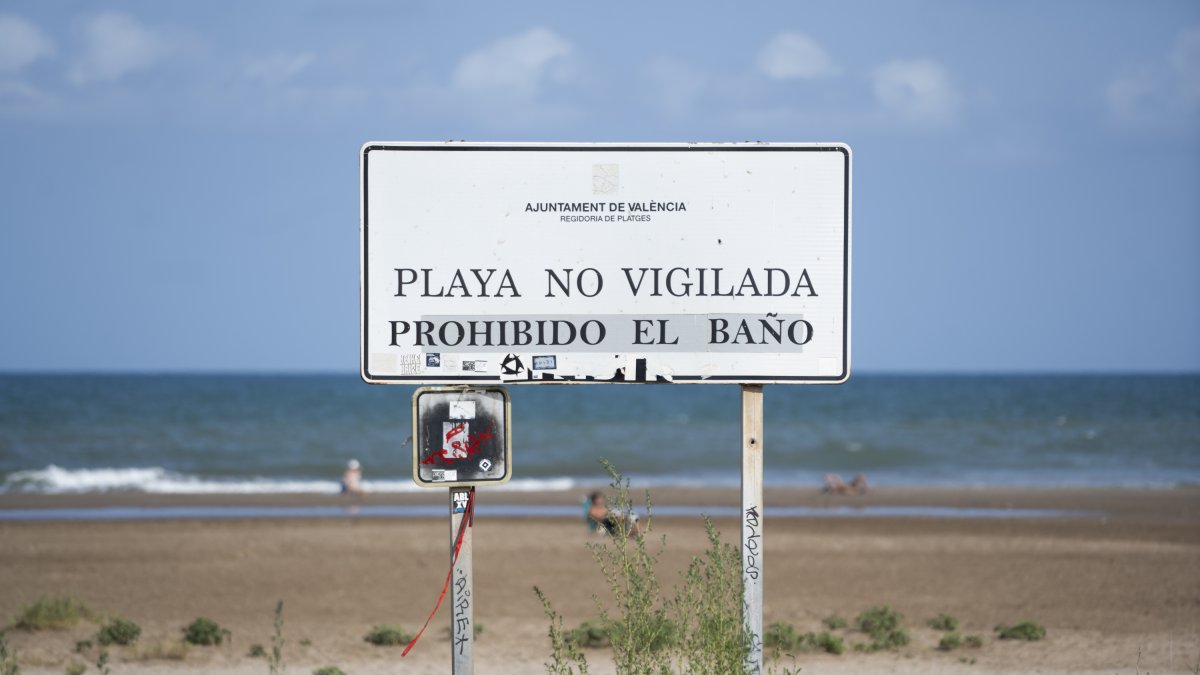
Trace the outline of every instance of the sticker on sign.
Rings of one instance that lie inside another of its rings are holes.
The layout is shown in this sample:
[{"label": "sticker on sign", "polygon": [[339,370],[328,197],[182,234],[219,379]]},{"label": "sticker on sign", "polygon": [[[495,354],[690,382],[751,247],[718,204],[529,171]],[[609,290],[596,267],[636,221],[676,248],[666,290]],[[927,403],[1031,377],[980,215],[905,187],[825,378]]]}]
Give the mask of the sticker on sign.
[{"label": "sticker on sign", "polygon": [[764,383],[844,383],[850,370],[851,151],[845,144],[570,144],[366,143],[361,150],[361,374],[370,383],[437,384],[588,382]]}]

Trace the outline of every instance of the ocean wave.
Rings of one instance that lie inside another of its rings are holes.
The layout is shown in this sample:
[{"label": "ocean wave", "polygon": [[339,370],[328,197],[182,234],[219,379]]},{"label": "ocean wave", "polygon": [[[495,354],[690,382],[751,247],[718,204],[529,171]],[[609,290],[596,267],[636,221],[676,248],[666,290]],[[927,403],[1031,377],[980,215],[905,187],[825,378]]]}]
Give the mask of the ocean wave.
[{"label": "ocean wave", "polygon": [[[67,469],[51,464],[42,469],[17,471],[8,475],[0,486],[0,493],[69,494],[75,493],[136,492],[159,494],[278,494],[285,493],[328,494],[340,492],[340,483],[332,480],[322,480],[255,477],[222,479],[201,477],[177,472],[160,467],[95,468]],[[563,477],[514,479],[497,489],[517,492],[570,490],[576,486],[576,481]],[[363,480],[363,486],[368,492],[383,493],[414,492],[420,490],[410,479]]]}]

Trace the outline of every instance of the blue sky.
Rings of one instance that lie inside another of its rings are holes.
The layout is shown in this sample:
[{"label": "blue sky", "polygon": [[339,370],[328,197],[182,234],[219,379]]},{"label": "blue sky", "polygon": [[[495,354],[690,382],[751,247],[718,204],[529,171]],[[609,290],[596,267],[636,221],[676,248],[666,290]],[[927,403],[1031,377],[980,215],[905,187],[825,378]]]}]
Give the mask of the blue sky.
[{"label": "blue sky", "polygon": [[856,371],[1200,371],[1200,4],[1193,2],[1042,2],[532,3],[357,2],[0,2],[0,370],[356,371],[358,355],[358,148],[367,140],[711,141],[842,141],[855,148],[853,358]]}]

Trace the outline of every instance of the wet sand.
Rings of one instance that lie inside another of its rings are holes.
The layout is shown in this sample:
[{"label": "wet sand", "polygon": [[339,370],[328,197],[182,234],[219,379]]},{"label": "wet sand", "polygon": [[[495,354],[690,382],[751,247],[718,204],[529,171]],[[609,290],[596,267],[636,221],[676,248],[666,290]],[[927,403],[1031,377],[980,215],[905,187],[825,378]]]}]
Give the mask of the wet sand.
[{"label": "wet sand", "polygon": [[[893,653],[804,654],[771,665],[803,668],[803,673],[918,672],[1190,672],[1200,664],[1200,489],[960,489],[880,489],[864,496],[823,496],[811,490],[767,490],[764,517],[765,622],[787,621],[801,631],[822,631],[821,618],[835,613],[849,619],[874,605],[889,604],[904,614],[913,643]],[[25,605],[44,595],[73,593],[98,610],[128,617],[143,626],[142,648],[111,648],[116,673],[263,673],[267,662],[246,655],[255,642],[269,647],[275,602],[285,601],[285,657],[290,673],[305,673],[331,663],[350,673],[437,673],[449,671],[448,609],[444,606],[415,650],[401,660],[399,648],[376,648],[361,639],[374,623],[396,623],[414,631],[432,608],[447,574],[449,517],[336,518],[0,522],[0,620],[10,622]],[[475,521],[475,619],[485,628],[476,646],[477,673],[541,673],[549,653],[546,618],[531,587],[541,586],[570,627],[598,615],[592,595],[608,598],[601,574],[585,547],[590,538],[580,518],[488,517],[484,511]],[[440,491],[368,496],[351,500],[335,496],[0,495],[0,509],[198,506],[298,507],[364,505],[446,505],[446,493]],[[93,636],[97,627],[86,622],[69,631],[7,634],[26,673],[62,673],[70,662],[95,661],[74,653],[75,642]],[[706,547],[699,517],[655,517],[654,534],[668,535],[659,576],[670,590],[687,561]],[[149,659],[143,652],[179,639],[181,627],[200,615],[212,618],[233,631],[233,646],[191,648],[183,660]],[[656,506],[738,506],[734,490],[654,489]],[[564,492],[530,493],[480,489],[480,503],[577,506],[586,488]],[[944,652],[935,649],[941,634],[924,623],[941,612],[957,616],[962,634],[982,634],[984,647]],[[854,508],[925,507],[998,510],[985,518],[890,517],[854,514]],[[995,640],[993,626],[1024,619],[1044,624],[1048,637],[1035,643]],[[831,517],[772,517],[772,510],[799,506],[830,510]],[[1075,515],[1044,518],[1004,518],[1003,509],[1050,509]],[[588,650],[593,672],[612,672],[608,650]],[[715,521],[727,540],[737,541],[738,520],[726,517]],[[843,629],[848,644],[866,640],[861,633]]]}]

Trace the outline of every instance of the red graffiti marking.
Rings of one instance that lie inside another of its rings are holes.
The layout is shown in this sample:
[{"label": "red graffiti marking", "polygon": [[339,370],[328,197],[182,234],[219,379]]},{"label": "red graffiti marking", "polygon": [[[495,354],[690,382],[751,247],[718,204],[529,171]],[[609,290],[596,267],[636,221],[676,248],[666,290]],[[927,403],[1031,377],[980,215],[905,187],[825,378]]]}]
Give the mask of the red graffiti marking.
[{"label": "red graffiti marking", "polygon": [[462,432],[466,425],[465,423],[459,423],[446,432],[445,436],[446,441]]},{"label": "red graffiti marking", "polygon": [[[493,428],[489,427],[486,431],[469,434],[468,443],[464,446],[463,441],[456,440],[451,442],[450,446],[454,453],[455,457],[447,457],[444,451],[435,451],[421,461],[422,466],[436,464],[439,459],[446,465],[452,465],[460,459],[466,459],[480,451],[483,441],[494,440]],[[460,424],[446,433],[447,440],[461,432],[466,424]]]}]

